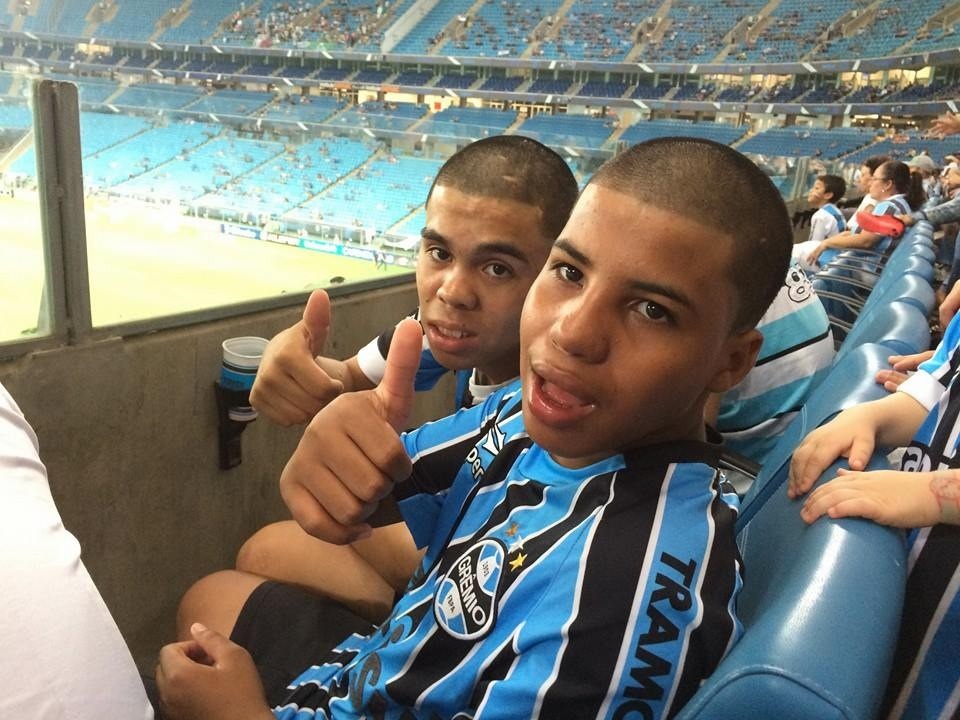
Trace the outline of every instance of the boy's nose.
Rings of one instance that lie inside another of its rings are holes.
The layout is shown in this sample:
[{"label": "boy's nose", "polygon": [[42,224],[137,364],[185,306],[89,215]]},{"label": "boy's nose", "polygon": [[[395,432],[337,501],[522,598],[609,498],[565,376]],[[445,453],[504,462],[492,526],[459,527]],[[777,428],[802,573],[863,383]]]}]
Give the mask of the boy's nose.
[{"label": "boy's nose", "polygon": [[459,309],[475,309],[477,302],[477,297],[464,273],[454,268],[443,274],[443,279],[437,291],[437,296],[443,303]]},{"label": "boy's nose", "polygon": [[588,303],[572,303],[562,307],[551,329],[551,341],[555,347],[567,354],[593,364],[603,362],[607,357],[609,350],[609,337],[602,315],[591,311]]}]

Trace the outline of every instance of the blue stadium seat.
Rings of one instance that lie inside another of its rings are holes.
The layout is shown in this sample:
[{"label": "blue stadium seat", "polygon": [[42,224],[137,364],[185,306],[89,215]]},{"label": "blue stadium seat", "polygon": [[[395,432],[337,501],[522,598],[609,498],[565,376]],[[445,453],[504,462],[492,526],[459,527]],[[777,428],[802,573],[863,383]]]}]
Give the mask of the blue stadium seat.
[{"label": "blue stadium seat", "polygon": [[[902,533],[861,519],[820,519],[808,527],[799,516],[800,503],[789,500],[782,490],[769,499],[741,530],[738,540],[745,567],[744,585],[738,603],[738,614],[745,629],[742,637],[676,718],[680,720],[741,720],[746,717],[785,720],[854,720],[873,717],[883,693],[896,642],[905,586],[906,560]],[[868,469],[887,468],[884,458],[874,457]],[[834,477],[840,462],[825,471],[820,481]],[[778,473],[785,476],[785,466]]]},{"label": "blue stadium seat", "polygon": [[930,349],[930,332],[927,319],[928,315],[906,299],[899,299],[873,308],[868,312],[862,313],[841,343],[835,361],[839,360],[859,345],[865,343],[880,343],[888,346],[890,354],[909,355]]},{"label": "blue stadium seat", "polygon": [[737,524],[739,532],[768,500],[780,490],[785,478],[784,469],[788,464],[797,445],[810,431],[824,423],[843,409],[886,396],[888,392],[873,379],[877,371],[888,368],[889,347],[872,343],[865,343],[859,345],[837,361],[808,398],[803,408],[786,429],[769,455],[756,480],[744,496]]}]

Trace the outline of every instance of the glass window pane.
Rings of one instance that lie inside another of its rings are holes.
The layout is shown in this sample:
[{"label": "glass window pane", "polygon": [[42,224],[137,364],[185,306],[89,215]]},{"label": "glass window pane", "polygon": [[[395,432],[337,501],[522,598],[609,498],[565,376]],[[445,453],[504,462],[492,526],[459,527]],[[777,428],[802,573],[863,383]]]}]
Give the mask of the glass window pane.
[{"label": "glass window pane", "polygon": [[108,105],[84,102],[91,92],[85,79],[80,79],[81,123],[92,319],[94,326],[104,326],[412,272],[420,226],[410,231],[410,220],[419,215],[440,160],[393,154],[369,135],[346,128],[340,137],[314,124],[292,127],[290,121],[264,127],[246,118],[255,111],[262,117],[282,103],[297,110],[300,106],[266,92],[217,90],[209,93],[194,87],[147,84],[113,88]]},{"label": "glass window pane", "polygon": [[0,72],[0,225],[3,229],[0,247],[0,343],[49,335],[50,322],[46,304],[43,299],[46,273],[40,215],[40,203],[36,188],[36,157],[32,127],[32,112],[29,100],[30,81],[18,72]]}]

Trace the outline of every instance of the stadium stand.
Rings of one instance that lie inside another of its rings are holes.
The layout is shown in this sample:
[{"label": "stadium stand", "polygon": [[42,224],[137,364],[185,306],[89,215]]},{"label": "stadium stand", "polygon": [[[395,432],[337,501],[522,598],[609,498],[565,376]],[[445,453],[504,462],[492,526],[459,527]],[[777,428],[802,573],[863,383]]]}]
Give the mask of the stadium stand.
[{"label": "stadium stand", "polygon": [[330,124],[352,128],[374,128],[382,130],[402,131],[407,129],[427,112],[426,107],[409,104],[381,103],[374,101],[370,101],[356,106],[352,106],[331,120]]},{"label": "stadium stand", "polygon": [[813,157],[827,159],[835,159],[867,145],[873,141],[875,136],[872,130],[861,128],[836,128],[832,130],[792,127],[794,128],[772,128],[753,136],[740,145],[738,149],[745,153],[786,157]]},{"label": "stadium stand", "polygon": [[482,108],[461,108],[449,107],[433,115],[417,128],[418,132],[440,136],[474,139],[502,133],[516,121],[515,113]]},{"label": "stadium stand", "polygon": [[612,121],[586,116],[562,115],[553,116],[540,114],[524,121],[517,133],[532,137],[546,144],[567,148],[579,148],[600,149],[613,132]]},{"label": "stadium stand", "polygon": [[745,132],[744,128],[721,125],[716,123],[693,123],[688,121],[672,120],[658,120],[632,125],[624,130],[619,139],[623,143],[630,145],[659,137],[670,136],[682,136],[699,137],[716,141],[724,144],[731,145],[741,138]]}]

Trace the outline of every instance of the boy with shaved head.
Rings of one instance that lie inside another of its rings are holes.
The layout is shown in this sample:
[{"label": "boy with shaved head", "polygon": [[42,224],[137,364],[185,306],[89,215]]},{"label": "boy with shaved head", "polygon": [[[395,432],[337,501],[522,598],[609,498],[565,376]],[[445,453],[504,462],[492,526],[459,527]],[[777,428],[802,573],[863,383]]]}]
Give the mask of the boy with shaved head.
[{"label": "boy with shaved head", "polygon": [[[734,604],[741,583],[730,496],[722,490],[717,465],[721,448],[707,436],[702,417],[707,396],[733,387],[752,367],[762,339],[754,327],[783,282],[793,234],[784,204],[770,180],[745,157],[723,145],[691,138],[665,138],[635,146],[602,166],[585,189],[526,298],[520,325],[520,378],[473,407],[400,436],[410,409],[422,335],[417,324],[406,320],[396,329],[383,380],[375,390],[340,396],[313,419],[281,479],[281,491],[295,518],[311,532],[335,543],[360,538],[385,519],[402,517],[425,555],[406,590],[380,628],[367,627],[339,644],[296,642],[305,655],[290,659],[290,642],[313,634],[330,601],[238,572],[206,577],[207,590],[236,599],[236,612],[195,618],[190,639],[162,650],[157,682],[172,718],[271,718],[321,717],[576,718],[669,718],[684,704],[740,635]],[[256,669],[289,661],[309,668],[278,686],[260,687]],[[705,172],[717,182],[685,199],[661,192],[663,186],[688,187]],[[258,632],[282,613],[281,632]],[[740,188],[732,201],[724,187]]]}]

